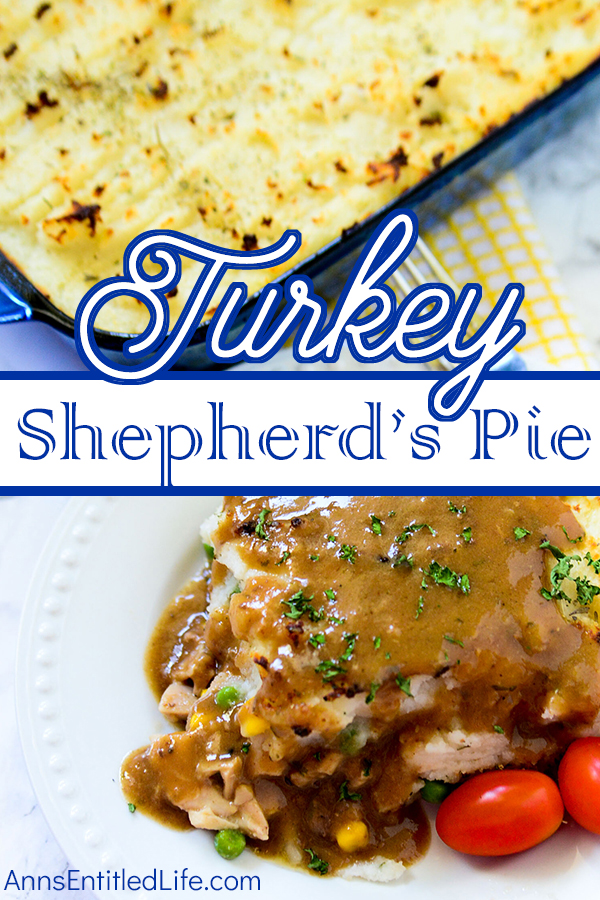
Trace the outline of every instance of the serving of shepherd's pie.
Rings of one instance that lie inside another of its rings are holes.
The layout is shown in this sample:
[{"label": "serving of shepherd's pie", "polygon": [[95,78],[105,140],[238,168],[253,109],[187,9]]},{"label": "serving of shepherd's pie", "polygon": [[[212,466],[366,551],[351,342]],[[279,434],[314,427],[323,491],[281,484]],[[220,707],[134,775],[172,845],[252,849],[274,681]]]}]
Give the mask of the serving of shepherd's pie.
[{"label": "serving of shepherd's pie", "polygon": [[527,769],[551,766],[577,737],[600,734],[599,556],[600,508],[597,498],[521,497],[229,497],[202,530],[214,559],[210,568],[168,606],[157,627],[148,654],[148,672],[164,715],[185,729],[161,736],[125,760],[122,785],[132,806],[170,822],[249,838],[255,851],[316,872],[391,881],[424,852],[428,842],[428,823],[415,800],[428,783],[454,784],[469,774],[508,766]]}]

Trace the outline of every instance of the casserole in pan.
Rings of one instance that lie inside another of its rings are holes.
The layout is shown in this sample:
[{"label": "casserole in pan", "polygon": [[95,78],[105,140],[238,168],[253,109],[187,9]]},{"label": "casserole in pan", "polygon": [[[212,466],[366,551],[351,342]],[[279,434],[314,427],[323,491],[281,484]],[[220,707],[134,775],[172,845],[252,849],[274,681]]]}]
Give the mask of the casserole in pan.
[{"label": "casserole in pan", "polygon": [[[393,205],[413,206],[595,74],[600,52],[600,4],[591,0],[557,0],[547,3],[486,0],[405,0],[374,5],[354,0],[333,4],[284,3],[279,0],[124,4],[123,0],[99,3],[58,0],[51,4],[24,3],[2,16],[4,47],[0,81],[0,247],[4,253],[0,278],[24,306],[10,306],[6,319],[34,315],[70,333],[76,304],[93,282],[119,273],[125,245],[139,232],[152,228],[176,229],[224,247],[252,249],[273,243],[287,226],[301,229],[304,241],[295,266],[312,275],[357,246]],[[130,297],[101,311],[98,344],[118,355],[127,336],[145,329],[146,309]],[[206,322],[199,327],[181,363],[192,367],[205,365]],[[176,317],[198,274],[190,264],[169,303]],[[245,273],[250,293],[288,272]]]}]

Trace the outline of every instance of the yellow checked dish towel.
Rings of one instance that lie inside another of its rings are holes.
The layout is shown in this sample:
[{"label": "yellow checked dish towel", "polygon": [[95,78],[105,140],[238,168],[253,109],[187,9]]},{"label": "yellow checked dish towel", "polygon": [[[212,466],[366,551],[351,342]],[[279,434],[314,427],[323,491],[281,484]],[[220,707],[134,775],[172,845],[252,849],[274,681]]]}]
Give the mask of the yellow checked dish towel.
[{"label": "yellow checked dish towel", "polygon": [[470,281],[481,283],[488,307],[481,309],[484,314],[509,281],[522,282],[525,288],[525,300],[520,312],[528,330],[518,348],[530,370],[555,368],[577,370],[598,369],[597,362],[563,291],[558,274],[534,222],[518,181],[511,172],[490,183],[480,180],[476,188],[471,180],[461,179],[462,186],[468,187],[468,195],[452,184],[444,191],[443,208],[436,197],[435,223],[428,227],[434,216],[427,215],[423,222],[422,236],[432,251],[460,286]]},{"label": "yellow checked dish towel", "polygon": [[[516,175],[472,170],[452,182],[418,210],[420,234],[428,246],[459,287],[468,282],[480,283],[484,291],[479,311],[485,316],[508,282],[521,282],[525,288],[525,299],[519,314],[526,323],[526,335],[516,348],[522,355],[529,370],[594,370],[599,368],[592,350],[562,288],[558,274],[532,216]],[[260,365],[261,369],[315,370],[344,369],[376,369],[390,371],[423,368],[420,364],[411,366],[392,360],[366,366],[355,361],[345,345],[336,364],[319,363],[308,366],[295,362],[290,343],[269,362]],[[337,300],[355,260],[355,254],[315,279],[316,292],[326,299],[331,309]],[[255,365],[244,365],[242,369],[254,369]]]}]

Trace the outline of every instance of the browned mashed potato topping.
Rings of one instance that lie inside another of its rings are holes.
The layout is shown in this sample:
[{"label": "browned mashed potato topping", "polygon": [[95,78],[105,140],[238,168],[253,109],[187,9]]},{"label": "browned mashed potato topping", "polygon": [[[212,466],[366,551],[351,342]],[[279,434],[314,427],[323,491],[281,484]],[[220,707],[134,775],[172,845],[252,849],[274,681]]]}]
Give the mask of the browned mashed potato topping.
[{"label": "browned mashed potato topping", "polygon": [[[600,3],[596,0],[227,0],[50,0],[19,0],[0,7],[0,247],[57,306],[72,316],[85,291],[96,281],[121,273],[123,250],[135,236],[147,229],[174,229],[223,247],[245,250],[268,246],[291,226],[304,234],[298,262],[470,147],[491,130],[586,67],[600,54]],[[97,326],[121,332],[141,332],[148,320],[146,308],[129,296],[102,309]],[[178,315],[199,273],[198,264],[187,264],[177,294],[169,298],[173,317]],[[281,272],[271,270],[245,273],[251,294]]]},{"label": "browned mashed potato topping", "polygon": [[137,808],[171,822],[211,829],[235,828],[247,834],[255,851],[306,868],[315,858],[323,863],[316,871],[387,880],[420,857],[428,845],[428,825],[415,801],[425,781],[457,782],[463,775],[502,765],[547,766],[574,737],[600,732],[600,651],[597,622],[599,505],[595,499],[546,497],[230,497],[202,531],[215,550],[211,567],[167,608],[155,633],[148,653],[148,671],[165,715],[186,730],[155,739],[150,746],[131,755],[123,766],[123,788]]}]

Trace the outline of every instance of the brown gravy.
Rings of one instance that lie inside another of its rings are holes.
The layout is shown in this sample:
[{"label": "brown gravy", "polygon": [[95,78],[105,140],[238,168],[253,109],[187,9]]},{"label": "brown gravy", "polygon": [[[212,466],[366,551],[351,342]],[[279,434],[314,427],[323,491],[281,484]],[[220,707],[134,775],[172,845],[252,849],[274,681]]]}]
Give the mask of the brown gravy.
[{"label": "brown gravy", "polygon": [[174,672],[178,663],[202,634],[206,620],[207,594],[209,581],[207,572],[189,582],[165,609],[155,627],[145,655],[145,671],[147,679],[158,701],[166,689],[174,681]]}]

